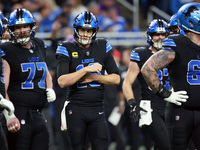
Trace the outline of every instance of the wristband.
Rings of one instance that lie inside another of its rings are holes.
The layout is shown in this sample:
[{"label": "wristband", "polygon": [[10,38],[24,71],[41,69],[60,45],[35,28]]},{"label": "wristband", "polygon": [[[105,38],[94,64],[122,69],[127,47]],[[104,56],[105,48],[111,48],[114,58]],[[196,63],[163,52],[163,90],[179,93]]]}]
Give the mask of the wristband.
[{"label": "wristband", "polygon": [[136,104],[136,103],[135,99],[131,98],[133,99],[130,99],[127,101],[130,107],[134,107]]},{"label": "wristband", "polygon": [[166,98],[167,98],[171,95],[171,91],[167,90],[161,83],[159,86],[159,89],[157,93],[156,91],[156,95],[163,99]]}]

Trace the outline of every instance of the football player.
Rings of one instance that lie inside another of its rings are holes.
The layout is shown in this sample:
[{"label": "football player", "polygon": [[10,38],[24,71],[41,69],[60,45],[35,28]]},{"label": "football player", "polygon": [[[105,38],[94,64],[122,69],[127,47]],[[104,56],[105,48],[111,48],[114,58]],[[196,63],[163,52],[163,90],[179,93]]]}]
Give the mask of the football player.
[{"label": "football player", "polygon": [[[172,102],[172,103],[167,104],[166,114],[166,118],[167,126],[169,129],[169,134],[171,138],[171,149],[176,150],[186,150],[190,139],[192,135],[192,133],[196,133],[193,138],[193,142],[196,148],[200,150],[200,122],[199,118],[200,112],[200,98],[199,94],[200,88],[199,67],[200,61],[199,57],[200,35],[200,3],[187,3],[181,7],[177,13],[178,21],[178,25],[180,29],[184,31],[185,35],[179,34],[174,35],[169,37],[163,41],[163,50],[160,51],[152,56],[143,67],[142,70],[143,75],[148,84],[153,90],[157,95]],[[160,69],[166,65],[168,66],[170,79],[173,89],[172,91],[167,90],[160,84],[158,79],[155,73],[155,71]],[[178,94],[177,91],[181,91],[179,90],[183,91],[182,94]],[[179,105],[174,105],[174,102]]]},{"label": "football player", "polygon": [[[128,102],[131,107],[131,116],[135,121],[139,121],[141,116],[140,117],[141,110],[144,113],[148,113],[146,112],[151,110],[149,118],[152,118],[152,122],[139,124],[139,126],[145,128],[145,129],[155,144],[155,149],[164,150],[169,150],[169,139],[166,127],[164,121],[165,121],[164,117],[165,103],[161,98],[154,94],[152,90],[148,86],[143,77],[141,73],[141,68],[142,66],[150,56],[159,51],[162,47],[162,42],[166,36],[167,32],[165,28],[167,24],[164,20],[160,19],[154,19],[147,28],[147,42],[149,43],[149,47],[139,47],[134,49],[131,53],[130,59],[131,59],[127,73],[122,86],[124,95]],[[138,76],[141,87],[141,95],[140,106],[136,103],[132,89],[132,85]],[[163,68],[165,69],[158,70],[157,74],[158,74],[160,81],[167,88],[169,88],[168,72],[167,68]],[[147,105],[147,103],[150,105],[148,109],[143,107],[143,105]],[[149,102],[145,102],[146,99]]]},{"label": "football player", "polygon": [[[69,103],[66,108],[66,115],[67,125],[65,120],[65,116],[61,118],[63,118],[62,125],[61,129],[64,130],[68,128],[68,132],[70,137],[73,150],[83,150],[85,143],[86,132],[87,132],[90,140],[91,144],[93,150],[108,150],[108,141],[107,128],[105,118],[103,102],[104,96],[104,84],[120,84],[120,78],[118,74],[118,69],[116,65],[111,52],[112,48],[108,41],[104,39],[96,39],[96,35],[98,31],[98,22],[96,17],[90,12],[86,11],[77,15],[75,19],[73,24],[74,30],[74,35],[75,41],[71,42],[67,41],[58,46],[56,53],[58,64],[57,68],[58,74],[58,84],[62,87],[68,87],[68,95],[67,100],[65,104]],[[106,69],[108,75],[104,75]],[[65,110],[65,107],[62,109]]]},{"label": "football player", "polygon": [[13,133],[8,132],[8,144],[9,150],[48,150],[49,140],[49,135],[47,130],[46,121],[42,112],[42,109],[45,107],[47,100],[50,102],[55,100],[55,94],[52,88],[52,84],[51,77],[48,70],[45,60],[46,54],[45,55],[46,47],[43,41],[35,37],[35,20],[32,15],[28,10],[24,9],[16,9],[10,14],[8,22],[8,29],[11,36],[12,42],[7,42],[0,44],[1,53],[5,62],[5,69],[4,74],[6,97],[8,99],[14,104],[15,108],[15,116],[19,119],[21,126],[21,130],[13,134]]}]

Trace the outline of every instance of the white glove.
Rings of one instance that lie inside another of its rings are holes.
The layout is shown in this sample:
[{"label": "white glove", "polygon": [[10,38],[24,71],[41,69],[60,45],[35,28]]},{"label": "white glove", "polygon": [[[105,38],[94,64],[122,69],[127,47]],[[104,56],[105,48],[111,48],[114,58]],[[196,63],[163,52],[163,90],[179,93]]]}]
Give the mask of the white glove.
[{"label": "white glove", "polygon": [[5,117],[6,121],[7,121],[13,118],[17,118],[16,117],[14,113],[10,114],[7,110],[4,110],[3,113]]},{"label": "white glove", "polygon": [[46,90],[47,94],[47,98],[48,102],[52,102],[56,100],[56,95],[53,89],[51,88],[47,88]]},{"label": "white glove", "polygon": [[13,114],[15,109],[13,104],[10,100],[4,99],[2,95],[0,93],[0,103],[1,107],[7,110],[8,114],[8,115],[12,115]]},{"label": "white glove", "polygon": [[180,102],[186,102],[189,97],[190,96],[188,96],[186,91],[180,91],[174,92],[173,88],[169,91],[171,91],[171,95],[167,98],[164,98],[164,100],[175,104],[180,106],[182,103]]}]

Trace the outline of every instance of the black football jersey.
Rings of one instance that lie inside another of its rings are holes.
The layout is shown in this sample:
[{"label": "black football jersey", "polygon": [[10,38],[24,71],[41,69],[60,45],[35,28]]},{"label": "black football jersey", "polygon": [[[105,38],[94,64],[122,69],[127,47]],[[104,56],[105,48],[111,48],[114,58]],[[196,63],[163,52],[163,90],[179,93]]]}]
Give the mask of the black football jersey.
[{"label": "black football jersey", "polygon": [[[138,79],[140,83],[141,89],[141,99],[144,100],[151,100],[152,106],[154,108],[158,108],[163,109],[165,106],[166,102],[156,95],[147,84],[141,73],[141,71],[138,76]],[[138,65],[140,69],[141,69],[144,64],[153,53],[153,52],[146,47],[137,47],[139,48],[135,48],[131,53],[131,55],[130,57],[131,61],[135,61]],[[157,72],[159,77],[160,82],[168,89],[169,89],[168,69],[166,67]]]},{"label": "black football jersey", "polygon": [[[102,66],[102,70],[97,74],[102,75],[104,75],[105,71],[105,69],[108,74],[114,73],[119,74],[118,69],[116,65],[111,52],[112,48],[110,44],[104,39],[96,39],[87,50],[80,47],[79,46],[77,42],[68,42],[70,41],[64,42],[58,46],[56,53],[56,56],[58,60],[58,67],[64,62],[66,63],[66,67],[62,66],[63,71],[61,74],[58,70],[58,76],[62,75],[63,74],[72,73],[77,71],[88,65],[92,65],[95,63],[100,63]],[[78,103],[84,105],[102,105],[103,100],[104,96],[104,85],[93,81],[93,82],[86,84],[81,84],[78,82],[68,88],[68,100],[73,103]]]},{"label": "black football jersey", "polygon": [[169,50],[175,51],[175,57],[174,61],[170,64],[168,68],[169,68],[170,81],[172,84],[173,89],[174,87],[174,91],[178,91],[183,90],[187,91],[189,98],[186,103],[182,103],[183,106],[189,108],[195,109],[200,109],[200,94],[199,96],[200,88],[200,47],[185,36],[181,35],[176,35],[170,36],[166,39],[163,41],[163,45],[164,49]]},{"label": "black football jersey", "polygon": [[46,56],[46,46],[42,40],[36,38],[31,40],[31,48],[29,49],[23,48],[20,46],[10,42],[0,44],[0,48],[1,54],[5,60],[9,63],[10,69],[10,80],[9,84],[8,91],[7,90],[10,100],[15,104],[35,108],[40,108],[45,106],[47,100],[46,93],[46,81],[47,67],[45,62]]}]

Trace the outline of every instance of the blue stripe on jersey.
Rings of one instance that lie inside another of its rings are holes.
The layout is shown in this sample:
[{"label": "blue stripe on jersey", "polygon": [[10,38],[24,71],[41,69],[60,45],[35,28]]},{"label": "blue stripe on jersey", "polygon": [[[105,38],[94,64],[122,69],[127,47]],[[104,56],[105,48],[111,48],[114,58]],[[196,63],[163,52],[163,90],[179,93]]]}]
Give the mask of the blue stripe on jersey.
[{"label": "blue stripe on jersey", "polygon": [[56,52],[56,54],[62,54],[69,57],[69,55],[68,51],[65,47],[61,46],[58,46]]},{"label": "blue stripe on jersey", "polygon": [[2,58],[2,68],[1,81],[2,83],[6,83],[4,81],[3,75],[4,71],[4,62]]},{"label": "blue stripe on jersey", "polygon": [[112,48],[110,44],[109,43],[108,41],[106,44],[106,53],[110,51]]},{"label": "blue stripe on jersey", "polygon": [[47,46],[44,42],[44,48],[47,48]]},{"label": "blue stripe on jersey", "polygon": [[130,58],[131,60],[140,61],[140,58],[138,53],[136,52],[131,52]]},{"label": "blue stripe on jersey", "polygon": [[172,48],[168,47],[164,47],[161,49],[166,50],[174,50]]},{"label": "blue stripe on jersey", "polygon": [[42,40],[44,44],[44,48],[47,48],[47,46],[44,41],[45,40]]},{"label": "blue stripe on jersey", "polygon": [[1,49],[0,50],[0,54],[1,56],[5,56],[5,52]]},{"label": "blue stripe on jersey", "polygon": [[171,47],[176,47],[176,45],[173,39],[166,39],[162,41],[164,42],[163,43],[162,46],[164,47],[167,46],[165,47],[173,46]]}]

